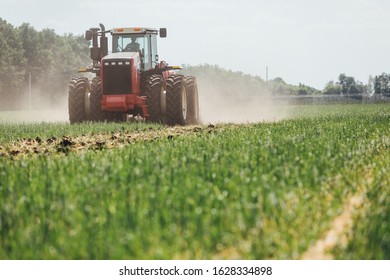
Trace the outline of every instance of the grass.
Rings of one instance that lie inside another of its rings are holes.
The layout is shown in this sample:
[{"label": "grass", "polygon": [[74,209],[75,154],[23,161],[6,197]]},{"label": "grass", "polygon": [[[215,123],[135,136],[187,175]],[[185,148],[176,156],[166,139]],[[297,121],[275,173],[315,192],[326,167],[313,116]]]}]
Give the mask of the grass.
[{"label": "grass", "polygon": [[[0,159],[0,259],[209,259],[213,258],[274,259],[294,259],[299,257],[321,234],[329,225],[331,220],[340,213],[347,198],[355,193],[357,188],[364,180],[364,168],[381,156],[384,167],[390,163],[388,155],[390,131],[390,107],[383,105],[363,105],[300,107],[297,118],[280,122],[239,125],[218,125],[217,129],[204,128],[192,135],[158,138],[153,141],[140,142],[116,149],[70,153],[66,156],[46,155],[18,160]],[[77,134],[96,129],[111,131],[121,127],[110,124],[87,124],[78,126],[38,124],[35,132],[26,128],[2,139],[6,142],[25,137],[46,137],[64,134]],[[381,195],[381,191],[372,195],[372,205],[377,211],[365,221],[375,219],[380,226],[388,216],[379,213],[389,213],[388,202],[376,203],[375,198]],[[387,240],[386,229],[377,233],[376,240]],[[382,256],[372,254],[372,258],[383,258],[389,255],[389,247],[384,247]],[[2,133],[12,129],[12,125],[1,127]],[[383,192],[388,192],[388,184],[382,184]],[[383,177],[382,169],[375,169]],[[376,247],[364,246],[369,251]],[[353,256],[360,257],[351,250]],[[363,234],[361,240],[368,236]]]}]

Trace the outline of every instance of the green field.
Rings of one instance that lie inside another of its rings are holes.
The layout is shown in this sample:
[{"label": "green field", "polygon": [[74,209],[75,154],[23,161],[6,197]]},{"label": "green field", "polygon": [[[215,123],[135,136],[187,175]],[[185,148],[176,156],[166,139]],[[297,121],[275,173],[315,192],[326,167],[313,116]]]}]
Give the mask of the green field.
[{"label": "green field", "polygon": [[[170,128],[142,123],[69,125],[65,123],[49,124],[45,123],[31,124],[0,123],[0,259],[260,259],[298,259],[332,227],[332,221],[340,215],[351,197],[361,195],[364,203],[353,212],[353,222],[346,245],[341,242],[331,248],[332,257],[342,259],[390,259],[390,106],[386,104],[367,105],[343,105],[299,106],[291,118],[279,122],[246,124],[221,124],[182,128]],[[92,145],[85,138],[94,139]]]}]

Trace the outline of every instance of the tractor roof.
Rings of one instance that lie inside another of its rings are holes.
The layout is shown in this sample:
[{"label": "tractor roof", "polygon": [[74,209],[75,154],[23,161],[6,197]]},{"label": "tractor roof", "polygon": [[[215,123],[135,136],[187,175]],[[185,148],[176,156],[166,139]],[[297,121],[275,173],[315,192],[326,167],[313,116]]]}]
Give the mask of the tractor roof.
[{"label": "tractor roof", "polygon": [[115,28],[110,30],[110,31],[112,35],[129,34],[157,34],[158,32],[158,30],[153,28],[137,27],[127,27],[125,28]]}]

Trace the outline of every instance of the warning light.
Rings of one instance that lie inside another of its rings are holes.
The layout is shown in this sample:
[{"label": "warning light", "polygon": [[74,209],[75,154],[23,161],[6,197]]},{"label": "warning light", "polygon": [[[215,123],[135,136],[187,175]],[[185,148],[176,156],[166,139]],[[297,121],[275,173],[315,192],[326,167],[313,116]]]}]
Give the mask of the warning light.
[{"label": "warning light", "polygon": [[123,28],[117,28],[116,31],[119,32],[123,32]]}]

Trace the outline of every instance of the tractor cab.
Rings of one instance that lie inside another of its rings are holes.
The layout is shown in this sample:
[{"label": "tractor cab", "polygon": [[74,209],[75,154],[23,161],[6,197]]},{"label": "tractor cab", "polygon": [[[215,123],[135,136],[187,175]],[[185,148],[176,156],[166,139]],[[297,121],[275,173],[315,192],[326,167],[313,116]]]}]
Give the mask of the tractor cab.
[{"label": "tractor cab", "polygon": [[166,28],[155,29],[151,28],[116,28],[109,30],[105,30],[105,27],[101,23],[100,28],[92,28],[86,31],[86,35],[85,36],[87,40],[92,40],[91,54],[91,58],[93,61],[93,67],[92,72],[99,73],[100,63],[102,59],[109,54],[107,33],[112,34],[112,48],[111,52],[119,59],[120,55],[115,53],[124,53],[131,52],[139,54],[141,62],[141,71],[147,71],[158,66],[158,61],[159,59],[157,51],[157,35],[164,39],[167,36],[167,32]]},{"label": "tractor cab", "polygon": [[155,29],[145,28],[117,28],[110,31],[112,38],[112,53],[125,52],[138,52],[141,58],[142,70],[146,71],[152,68],[155,68],[158,63],[159,58],[157,51],[157,35],[160,34],[160,37],[166,37],[166,29],[162,28],[159,31]]}]

